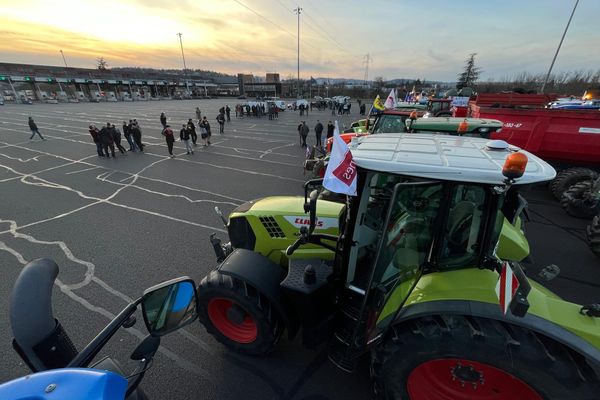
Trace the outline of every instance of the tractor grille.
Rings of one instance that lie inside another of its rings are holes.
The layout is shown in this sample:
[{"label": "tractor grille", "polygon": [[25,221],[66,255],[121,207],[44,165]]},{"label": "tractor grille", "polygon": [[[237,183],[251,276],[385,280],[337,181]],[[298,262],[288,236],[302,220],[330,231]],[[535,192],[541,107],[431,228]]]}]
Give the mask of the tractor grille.
[{"label": "tractor grille", "polygon": [[266,216],[262,217],[259,217],[260,222],[262,223],[267,232],[271,238],[284,238],[285,236],[283,231],[278,224],[275,219],[271,216]]}]

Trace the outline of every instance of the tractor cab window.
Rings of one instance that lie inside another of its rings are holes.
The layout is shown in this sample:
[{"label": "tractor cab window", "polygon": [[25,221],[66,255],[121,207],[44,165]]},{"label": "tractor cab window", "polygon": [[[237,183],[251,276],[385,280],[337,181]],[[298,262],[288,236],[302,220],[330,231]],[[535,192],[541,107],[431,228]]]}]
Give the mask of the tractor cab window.
[{"label": "tractor cab window", "polygon": [[484,212],[486,204],[487,194],[482,186],[459,184],[452,188],[448,215],[443,236],[441,254],[437,264],[441,268],[451,268],[455,266],[476,265],[479,254],[481,240],[482,226],[484,222]]},{"label": "tractor cab window", "polygon": [[373,133],[400,133],[405,132],[405,124],[406,116],[398,115],[381,115],[378,120],[374,128]]},{"label": "tractor cab window", "polygon": [[420,181],[404,176],[374,172],[367,181],[361,197],[356,228],[353,237],[354,245],[350,252],[348,279],[348,286],[365,290],[371,275],[374,283],[393,286],[399,278],[414,276],[429,254],[436,217],[441,203],[443,186],[440,182]]}]

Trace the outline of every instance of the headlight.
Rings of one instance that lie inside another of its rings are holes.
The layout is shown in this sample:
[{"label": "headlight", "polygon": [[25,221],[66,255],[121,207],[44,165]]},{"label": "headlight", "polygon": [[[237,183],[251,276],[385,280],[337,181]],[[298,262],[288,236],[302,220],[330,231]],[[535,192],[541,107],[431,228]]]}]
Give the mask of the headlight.
[{"label": "headlight", "polygon": [[421,117],[423,118],[427,118],[432,117],[432,113],[428,111]]}]

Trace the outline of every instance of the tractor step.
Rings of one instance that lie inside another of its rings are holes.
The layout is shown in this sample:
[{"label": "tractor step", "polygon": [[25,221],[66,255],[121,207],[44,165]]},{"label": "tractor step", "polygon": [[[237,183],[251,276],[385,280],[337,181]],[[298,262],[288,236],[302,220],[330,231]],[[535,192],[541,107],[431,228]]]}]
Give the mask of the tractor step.
[{"label": "tractor step", "polygon": [[362,352],[355,351],[350,349],[349,347],[334,339],[330,344],[328,354],[328,359],[336,366],[345,372],[352,373],[355,369],[358,363],[358,359],[362,354]]}]

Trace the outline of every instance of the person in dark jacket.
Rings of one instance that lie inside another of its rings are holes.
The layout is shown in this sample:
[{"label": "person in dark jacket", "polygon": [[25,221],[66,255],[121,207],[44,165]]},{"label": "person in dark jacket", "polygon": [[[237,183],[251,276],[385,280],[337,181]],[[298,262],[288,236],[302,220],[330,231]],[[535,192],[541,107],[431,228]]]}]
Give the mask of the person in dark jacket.
[{"label": "person in dark jacket", "polygon": [[197,134],[195,125],[192,120],[191,117],[188,121],[187,126],[188,129],[194,146],[197,146]]},{"label": "person in dark jacket", "polygon": [[210,125],[206,117],[207,116],[204,116],[201,123],[199,125],[201,136],[204,142],[203,146],[207,146],[210,145],[210,140],[209,142],[210,134]]},{"label": "person in dark jacket", "polygon": [[316,146],[321,147],[322,147],[322,142],[321,138],[322,134],[324,128],[322,123],[318,120],[317,119],[317,123],[314,128],[316,136]]},{"label": "person in dark jacket", "polygon": [[99,133],[99,137],[106,156],[109,157],[109,153],[108,151],[110,147],[111,153],[113,158],[116,158],[114,144],[110,129],[110,123],[106,123],[108,124],[102,128]]},{"label": "person in dark jacket", "polygon": [[115,145],[119,150],[121,154],[126,154],[126,150],[121,144],[121,138],[122,138],[120,130],[113,124],[111,124],[110,128],[110,132],[114,143]]},{"label": "person in dark jacket", "polygon": [[305,121],[302,121],[298,128],[300,136],[301,143],[301,147],[307,147],[306,140],[309,130],[308,126],[307,126]]},{"label": "person in dark jacket", "polygon": [[161,125],[163,126],[163,130],[166,127],[167,123],[167,118],[164,112],[161,112],[160,119]]},{"label": "person in dark jacket", "polygon": [[231,110],[229,106],[227,105],[225,109],[226,119],[227,117],[227,122],[231,122],[230,115]]},{"label": "person in dark jacket", "polygon": [[224,132],[225,116],[224,113],[219,113],[216,119],[219,125],[219,129],[220,129],[219,133],[221,134],[225,133]]},{"label": "person in dark jacket", "polygon": [[326,140],[332,137],[333,137],[334,132],[335,128],[334,123],[333,125],[332,121],[328,121],[327,130]]},{"label": "person in dark jacket", "polygon": [[37,126],[32,117],[29,117],[28,120],[28,124],[30,129],[32,133],[30,137],[30,141],[32,141],[36,133],[37,134],[38,134],[41,139],[45,141],[46,140],[41,134],[39,131]]},{"label": "person in dark jacket", "polygon": [[188,155],[194,153],[192,145],[191,140],[190,130],[189,130],[187,125],[183,123],[182,128],[180,131],[180,140],[185,143],[186,150]]},{"label": "person in dark jacket", "polygon": [[143,148],[144,146],[141,141],[142,134],[139,125],[136,123],[132,123],[131,126],[130,130],[135,144],[141,153],[142,151],[143,153]]},{"label": "person in dark jacket", "polygon": [[96,144],[98,156],[100,157],[104,157],[104,154],[102,145],[99,136],[99,132],[98,128],[93,125],[89,125],[89,132],[92,137],[95,144]]},{"label": "person in dark jacket", "polygon": [[131,136],[131,120],[129,126],[124,120],[122,125],[123,131],[123,133],[130,147],[129,151],[131,151],[131,152],[135,151],[135,145],[133,140]]},{"label": "person in dark jacket", "polygon": [[176,156],[173,154],[173,145],[175,140],[173,131],[172,130],[169,125],[166,125],[164,129],[163,129],[161,133],[165,138],[168,149],[169,154],[172,159]]}]

